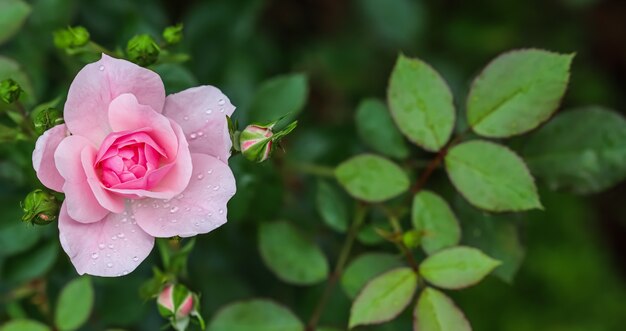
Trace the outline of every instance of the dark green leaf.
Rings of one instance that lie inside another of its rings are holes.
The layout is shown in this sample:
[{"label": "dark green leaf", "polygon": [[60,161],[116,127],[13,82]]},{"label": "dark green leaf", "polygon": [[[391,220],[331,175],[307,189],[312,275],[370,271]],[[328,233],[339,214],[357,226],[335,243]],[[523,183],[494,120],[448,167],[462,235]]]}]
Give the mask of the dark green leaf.
[{"label": "dark green leaf", "polygon": [[507,137],[524,133],[531,130],[547,120],[558,107],[567,87],[570,67],[574,54],[565,55],[534,49],[509,52],[502,55],[489,64],[475,80],[468,97],[467,106],[468,121],[473,130],[480,135],[488,137]]},{"label": "dark green leaf", "polygon": [[19,320],[14,320],[7,323],[1,326],[0,327],[0,331],[50,331],[50,328],[43,324],[39,322],[32,320],[21,319]]},{"label": "dark green leaf", "polygon": [[501,263],[500,262],[486,255],[478,249],[464,246],[457,246],[459,247],[448,248],[438,252],[428,257],[420,264],[419,269],[420,274],[430,283],[441,288],[452,289],[461,289],[475,284],[479,282]]},{"label": "dark green leaf", "polygon": [[329,269],[328,262],[321,249],[312,242],[290,223],[283,221],[278,222],[266,223],[261,224],[259,230],[259,250],[264,262],[279,278],[288,283],[300,285],[309,285],[321,282],[328,277]]},{"label": "dark green leaf", "polygon": [[538,208],[542,208],[534,181],[523,160],[515,153],[502,145],[480,140],[475,140],[460,144],[450,149],[445,158],[446,169],[453,184],[466,199],[475,206],[486,210],[498,212],[509,211],[520,211]]},{"label": "dark green leaf", "polygon": [[399,315],[407,306],[411,301],[417,287],[417,276],[411,268],[398,268],[387,272],[375,278],[368,283],[359,294],[353,303],[351,310],[349,324],[349,329],[358,325],[379,324],[391,320]]},{"label": "dark green leaf", "polygon": [[457,245],[461,237],[461,232],[457,218],[446,201],[434,192],[428,191],[421,191],[413,198],[412,213],[412,222],[415,229],[421,233],[421,241],[423,249],[427,254],[431,254],[441,249]]},{"label": "dark green leaf", "polygon": [[288,123],[292,121],[304,107],[308,96],[308,85],[306,76],[303,74],[293,74],[289,75],[274,77],[264,82],[259,88],[253,98],[248,115],[249,122],[268,123],[277,120],[283,116],[287,116],[283,122]]},{"label": "dark green leaf", "polygon": [[626,178],[626,121],[624,117],[615,112],[599,107],[589,107],[559,114],[547,125],[531,135],[525,143],[521,151],[523,157],[527,161],[532,173],[546,182],[551,189],[563,189],[582,194],[595,193],[606,189]]},{"label": "dark green leaf", "polygon": [[14,35],[20,28],[30,13],[32,8],[26,2],[19,0],[0,0],[0,45]]},{"label": "dark green leaf", "polygon": [[409,179],[405,172],[396,164],[382,157],[370,154],[365,154],[351,158],[339,165],[335,170],[335,174],[340,184],[347,190],[349,194],[358,199],[370,202],[381,202],[393,198],[407,190],[409,187]]},{"label": "dark green leaf", "polygon": [[3,271],[3,280],[15,283],[22,283],[44,275],[47,271],[51,269],[58,256],[59,248],[57,240],[51,240],[43,245],[15,256],[10,257],[5,263],[10,266]]},{"label": "dark green leaf", "polygon": [[89,277],[83,276],[72,281],[66,285],[60,293],[56,307],[55,316],[55,323],[60,331],[69,331],[76,330],[84,324],[90,316],[94,301],[94,291]]},{"label": "dark green leaf", "polygon": [[260,299],[253,299],[255,300],[237,302],[229,305],[219,310],[208,326],[208,331],[304,331],[304,326],[293,313],[286,308],[271,301]]},{"label": "dark green leaf", "polygon": [[[6,57],[0,56],[0,81],[10,78],[14,80],[18,83],[25,93],[20,99],[30,102],[34,100],[34,91],[30,81],[28,77],[22,70],[21,66],[14,60]],[[0,101],[0,110],[3,106],[3,103]]]},{"label": "dark green leaf", "polygon": [[420,1],[404,0],[388,0],[384,1],[374,0],[360,0],[356,2],[363,13],[366,25],[371,29],[374,34],[380,38],[390,46],[399,45],[411,45],[415,40],[424,24],[424,18],[423,9]]},{"label": "dark green leaf", "polygon": [[434,69],[424,62],[418,59],[411,59],[400,55],[392,72],[388,89],[388,102],[392,116],[400,130],[408,139],[429,151],[437,151],[443,147],[449,139],[455,122],[455,111],[452,95],[445,81]]},{"label": "dark green leaf", "polygon": [[366,253],[354,259],[345,270],[341,278],[341,283],[344,290],[350,298],[354,298],[371,279],[389,270],[402,266],[402,264],[398,257],[394,255],[385,253]]},{"label": "dark green leaf", "polygon": [[376,99],[367,99],[361,102],[357,110],[356,117],[357,130],[362,140],[375,151],[390,157],[399,159],[403,159],[407,157],[409,153],[408,147],[404,140],[402,135],[396,127],[384,103]]},{"label": "dark green leaf", "polygon": [[416,307],[414,311],[414,330],[419,331],[471,331],[472,329],[468,321],[463,313],[454,303],[454,302],[443,293],[433,288],[427,287],[422,292],[420,296]]},{"label": "dark green leaf", "polygon": [[331,228],[338,232],[343,233],[347,230],[349,219],[350,218],[346,199],[344,197],[337,189],[328,182],[320,180],[317,185],[316,202],[317,211],[321,216],[323,221]]}]

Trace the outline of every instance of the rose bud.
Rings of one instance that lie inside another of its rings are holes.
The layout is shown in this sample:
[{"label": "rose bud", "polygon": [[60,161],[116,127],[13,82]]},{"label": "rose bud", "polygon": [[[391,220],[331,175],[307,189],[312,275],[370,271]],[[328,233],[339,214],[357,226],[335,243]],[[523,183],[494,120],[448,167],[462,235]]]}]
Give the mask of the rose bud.
[{"label": "rose bud", "polygon": [[162,290],[157,299],[157,303],[160,314],[164,317],[168,318],[174,316],[180,319],[189,316],[195,305],[195,297],[193,293],[189,291],[186,287],[180,284],[168,284]]},{"label": "rose bud", "polygon": [[164,30],[162,35],[165,41],[169,44],[175,44],[179,43],[182,39],[183,35],[183,25],[182,23],[174,26],[170,26],[168,27]]},{"label": "rose bud", "polygon": [[60,49],[70,49],[80,47],[86,45],[90,40],[90,35],[87,29],[81,26],[77,26],[73,27],[69,27],[66,29],[62,29],[58,30],[53,33],[53,38],[55,46]]},{"label": "rose bud", "polygon": [[22,219],[22,221],[32,224],[42,225],[46,225],[57,219],[60,210],[58,201],[53,195],[40,189],[37,189],[28,194],[22,204],[22,208],[24,212]]},{"label": "rose bud", "polygon": [[5,103],[10,104],[18,100],[21,94],[22,90],[18,83],[12,79],[6,79],[0,82],[0,100],[4,101]]},{"label": "rose bud", "polygon": [[152,37],[146,34],[142,34],[134,37],[128,42],[126,50],[128,58],[133,62],[141,66],[147,66],[153,64],[158,60],[160,49]]},{"label": "rose bud", "polygon": [[35,130],[39,135],[43,134],[47,130],[53,127],[64,123],[63,116],[62,112],[58,109],[49,107],[50,108],[44,108],[37,111],[32,115]]},{"label": "rose bud", "polygon": [[269,158],[273,142],[271,138],[273,137],[272,126],[253,125],[248,125],[241,133],[239,137],[241,152],[248,160],[256,162],[262,162]]}]

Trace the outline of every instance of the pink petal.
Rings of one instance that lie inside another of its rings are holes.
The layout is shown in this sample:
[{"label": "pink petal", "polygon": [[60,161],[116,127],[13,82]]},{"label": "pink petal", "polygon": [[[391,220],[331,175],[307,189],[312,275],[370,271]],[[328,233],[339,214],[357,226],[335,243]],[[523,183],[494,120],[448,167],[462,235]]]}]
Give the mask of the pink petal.
[{"label": "pink petal", "polygon": [[228,98],[218,89],[212,86],[201,86],[188,89],[181,92],[167,96],[165,104],[164,114],[181,125],[185,134],[188,138],[191,152],[207,154],[216,157],[225,163],[229,157],[232,144],[229,134],[226,116],[231,116],[235,109]]},{"label": "pink petal", "polygon": [[[176,158],[173,162],[158,169],[152,172],[156,175],[163,175],[163,178],[153,187],[146,183],[146,187],[152,187],[148,190],[144,189],[108,188],[110,191],[128,195],[135,195],[139,197],[145,197],[163,199],[169,199],[181,193],[187,186],[191,177],[192,169],[192,163],[191,156],[187,142],[182,131],[181,127],[172,121],[169,121],[176,135],[176,139],[178,143],[178,148]],[[162,174],[161,169],[167,170],[167,174]],[[165,169],[168,165],[172,168]]]},{"label": "pink petal", "polygon": [[109,116],[108,120],[113,132],[138,130],[144,128],[151,128],[150,137],[156,142],[158,147],[165,149],[167,157],[172,157],[175,153],[177,147],[175,135],[169,120],[164,116],[158,113],[148,106],[140,105],[133,94],[122,94],[113,100],[109,107]]},{"label": "pink petal", "polygon": [[69,129],[74,134],[78,134],[86,137],[97,145],[101,142],[110,131],[108,116],[109,103],[121,94],[130,93],[137,98],[140,104],[149,106],[157,112],[162,112],[165,98],[164,86],[158,74],[127,61],[113,58],[103,54],[101,60],[87,65],[77,74],[70,87],[64,111],[64,118]]},{"label": "pink petal", "polygon": [[132,220],[132,216],[122,214],[111,214],[99,222],[87,224],[80,223],[70,218],[64,203],[61,209],[59,220],[60,241],[63,248],[70,258],[78,273],[109,277],[124,275],[133,271],[150,253],[154,244],[154,238],[146,233]]},{"label": "pink petal", "polygon": [[86,177],[81,160],[81,151],[86,148],[93,150],[95,153],[95,148],[90,141],[81,136],[73,135],[65,138],[60,143],[54,154],[54,158],[56,167],[63,178],[68,181],[84,181]]},{"label": "pink petal", "polygon": [[56,191],[61,192],[63,184],[65,181],[63,177],[59,174],[54,161],[54,154],[60,142],[68,135],[66,124],[60,124],[46,131],[43,135],[38,138],[32,157],[33,166],[37,174],[37,176],[44,186]]},{"label": "pink petal", "polygon": [[182,194],[170,200],[152,199],[146,199],[132,202],[138,224],[148,233],[156,237],[170,237],[175,236],[188,237],[212,231],[226,222],[227,217],[227,203],[236,191],[235,180],[230,168],[222,162],[211,156],[194,153],[192,156],[194,172],[189,185]]},{"label": "pink petal", "polygon": [[114,213],[120,213],[124,211],[124,198],[116,195],[106,189],[97,175],[93,167],[96,155],[94,149],[83,149],[81,156],[81,161],[85,171],[87,182],[96,199],[101,206]]}]

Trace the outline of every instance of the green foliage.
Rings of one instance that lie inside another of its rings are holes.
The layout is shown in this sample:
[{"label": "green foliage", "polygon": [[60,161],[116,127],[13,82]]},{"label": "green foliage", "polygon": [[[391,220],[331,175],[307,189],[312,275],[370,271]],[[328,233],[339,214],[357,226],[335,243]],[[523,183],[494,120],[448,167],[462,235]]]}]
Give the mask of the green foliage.
[{"label": "green foliage", "polygon": [[250,330],[261,331],[304,331],[304,326],[295,315],[286,308],[272,301],[260,299],[255,300],[236,302],[225,307],[218,312],[208,326],[208,331],[246,331]]},{"label": "green foliage", "polygon": [[464,314],[454,303],[451,299],[441,292],[431,287],[427,287],[422,292],[418,300],[414,313],[414,330],[425,331],[471,331],[472,329]]},{"label": "green foliage", "polygon": [[398,256],[385,253],[365,253],[352,260],[345,270],[341,278],[341,284],[347,295],[351,298],[355,298],[357,295],[368,282],[375,277],[384,273],[385,272],[403,266]]},{"label": "green foliage", "polygon": [[366,99],[359,104],[356,114],[356,123],[358,132],[362,140],[370,147],[377,152],[396,159],[405,159],[409,154],[409,149],[401,134],[396,127],[384,103],[377,99]]},{"label": "green foliage", "polygon": [[82,326],[87,320],[91,314],[94,303],[94,291],[89,277],[83,276],[72,281],[66,285],[60,293],[56,307],[55,316],[55,324],[60,331],[71,331],[76,330]]},{"label": "green foliage", "polygon": [[248,122],[259,123],[266,123],[280,118],[285,117],[285,122],[290,122],[303,110],[308,97],[308,84],[306,75],[302,74],[293,74],[282,76],[274,77],[264,82],[257,90],[253,97],[247,115]]},{"label": "green foliage", "polygon": [[1,326],[0,327],[0,331],[49,331],[52,330],[45,325],[39,322],[32,320],[21,319],[17,319],[9,322]]},{"label": "green foliage", "polygon": [[446,170],[453,184],[466,199],[475,206],[486,210],[498,212],[509,211],[520,211],[543,208],[540,201],[534,181],[523,160],[516,154],[502,145],[480,140],[475,140],[460,144],[452,148],[445,157]]},{"label": "green foliage", "polygon": [[322,251],[292,224],[285,221],[266,223],[261,224],[259,230],[259,251],[266,265],[282,280],[289,283],[300,285],[309,285],[321,282],[328,277],[329,269],[328,263]]},{"label": "green foliage", "polygon": [[317,184],[316,201],[317,210],[323,220],[329,227],[338,232],[343,233],[348,229],[349,215],[348,204],[342,193],[327,181],[319,180]]},{"label": "green foliage", "polygon": [[388,89],[388,102],[392,116],[401,132],[411,141],[429,151],[437,151],[443,147],[449,139],[455,122],[455,111],[452,95],[445,81],[434,69],[424,62],[418,59],[411,59],[400,55],[392,72]]},{"label": "green foliage", "polygon": [[335,175],[340,184],[344,187],[349,194],[357,199],[369,202],[381,202],[393,198],[407,190],[409,187],[409,179],[405,172],[394,163],[382,157],[370,154],[364,154],[352,158],[340,164],[335,171]]},{"label": "green foliage", "polygon": [[441,288],[452,289],[459,289],[471,286],[479,282],[502,262],[493,259],[477,249],[463,246],[458,246],[440,251],[428,257],[420,264],[419,269],[420,274],[430,283]]},{"label": "green foliage", "polygon": [[413,270],[405,267],[391,270],[375,278],[368,283],[359,294],[352,305],[350,316],[349,329],[358,325],[379,324],[391,320],[400,314],[409,305],[417,287],[417,276]]},{"label": "green foliage", "polygon": [[0,45],[16,34],[31,12],[31,6],[27,3],[21,0],[0,0]]},{"label": "green foliage", "polygon": [[135,36],[128,41],[126,48],[126,52],[129,60],[141,66],[148,66],[156,63],[159,58],[159,55],[161,51],[159,46],[151,36],[147,34],[143,34]]},{"label": "green foliage", "polygon": [[[33,88],[28,77],[22,70],[21,66],[14,60],[0,55],[0,81],[7,79],[11,79],[17,82],[24,93],[22,97],[26,102],[30,102],[34,97],[33,92]],[[1,110],[3,105],[0,102],[0,108]]]},{"label": "green foliage", "polygon": [[12,256],[5,262],[9,267],[2,271],[2,280],[14,284],[18,284],[32,280],[42,276],[51,269],[53,265],[57,260],[59,256],[59,244],[54,241],[49,241],[27,252],[18,255]]},{"label": "green foliage", "polygon": [[626,121],[624,117],[613,111],[600,107],[589,107],[565,112],[558,115],[548,124],[528,137],[520,151],[527,162],[533,174],[542,179],[553,189],[562,189],[581,194],[586,194],[599,192],[612,186],[626,178]]},{"label": "green foliage", "polygon": [[412,213],[412,223],[415,229],[422,234],[421,239],[422,247],[427,254],[432,254],[441,249],[457,245],[461,238],[461,230],[457,219],[447,202],[434,192],[428,191],[421,191],[413,198]]},{"label": "green foliage", "polygon": [[566,89],[569,78],[569,69],[574,55],[563,55],[540,50],[525,50],[513,51],[500,56],[490,63],[476,79],[469,93],[467,104],[467,110],[468,122],[475,132],[485,137],[505,137],[521,134],[533,129],[547,120],[558,107]]}]

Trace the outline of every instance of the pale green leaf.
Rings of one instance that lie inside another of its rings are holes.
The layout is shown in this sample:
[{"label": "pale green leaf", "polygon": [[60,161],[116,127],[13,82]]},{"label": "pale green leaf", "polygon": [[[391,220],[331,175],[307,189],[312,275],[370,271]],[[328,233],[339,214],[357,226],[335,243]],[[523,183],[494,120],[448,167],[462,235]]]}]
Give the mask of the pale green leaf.
[{"label": "pale green leaf", "polygon": [[299,285],[309,285],[318,283],[327,278],[329,271],[329,267],[328,262],[321,249],[312,242],[302,233],[291,224],[285,221],[265,223],[260,225],[259,232],[259,250],[263,260],[270,270],[274,272],[280,279],[288,283]]},{"label": "pale green leaf", "polygon": [[1,44],[13,36],[21,27],[31,11],[30,5],[21,0],[0,0],[0,44]]},{"label": "pale green leaf", "polygon": [[388,102],[392,116],[400,130],[408,139],[427,150],[432,151],[437,151],[443,147],[449,139],[455,122],[455,111],[452,95],[445,81],[434,69],[424,62],[418,59],[413,59],[400,55],[392,72],[388,89]]},{"label": "pale green leaf", "polygon": [[303,109],[306,103],[308,94],[308,88],[307,77],[303,74],[290,74],[292,75],[278,76],[270,79],[264,82],[258,89],[253,98],[248,114],[248,120],[251,122],[268,123],[277,120],[283,116],[287,116],[283,123],[288,123],[297,116],[299,112]]},{"label": "pale green leaf", "polygon": [[570,67],[574,54],[560,54],[534,49],[510,51],[500,56],[490,63],[476,79],[473,84],[468,97],[467,106],[468,122],[475,132],[485,137],[507,137],[524,133],[531,130],[547,120],[558,107],[567,87]]},{"label": "pale green leaf", "polygon": [[459,289],[471,286],[479,282],[501,263],[500,262],[486,255],[478,249],[464,246],[451,247],[438,252],[428,257],[420,264],[419,269],[420,274],[430,283],[441,288],[452,289]]},{"label": "pale green leaf", "polygon": [[349,329],[358,325],[379,324],[391,320],[399,315],[407,306],[411,301],[417,287],[417,276],[413,270],[409,268],[398,268],[387,272],[371,280],[359,294],[352,305],[349,322]]},{"label": "pale green leaf", "polygon": [[616,112],[599,107],[589,107],[559,114],[550,122],[539,130],[528,137],[521,150],[522,155],[527,162],[533,174],[547,183],[551,189],[562,189],[581,194],[600,192],[626,179],[626,119]]},{"label": "pale green leaf", "polygon": [[[19,63],[12,59],[6,57],[0,56],[0,81],[10,78],[16,81],[20,86],[23,90],[25,95],[20,98],[27,103],[31,103],[34,99],[34,90],[28,77],[23,71]],[[5,106],[3,102],[0,102],[0,109]]]},{"label": "pale green leaf", "polygon": [[398,257],[399,256],[385,253],[365,253],[352,260],[345,270],[341,278],[341,284],[345,292],[350,298],[354,298],[371,279],[389,270],[402,266],[402,264]]},{"label": "pale green leaf", "polygon": [[374,202],[381,202],[393,198],[409,189],[409,179],[405,172],[396,164],[382,157],[370,154],[364,154],[352,158],[342,163],[336,168],[335,173],[338,181],[347,191],[352,196],[363,201]]},{"label": "pale green leaf", "polygon": [[356,117],[356,123],[358,132],[362,140],[375,151],[384,155],[398,159],[403,159],[407,157],[409,153],[409,149],[402,135],[398,130],[389,113],[385,104],[379,100],[375,99],[366,99],[360,103],[357,110]]},{"label": "pale green leaf", "polygon": [[88,319],[92,310],[94,302],[94,291],[89,277],[83,276],[72,281],[63,288],[59,296],[56,307],[55,316],[55,324],[60,331],[71,331],[76,330],[82,326]]},{"label": "pale green leaf", "polygon": [[483,209],[496,212],[513,211],[521,211],[538,208],[542,208],[534,181],[523,160],[511,150],[499,144],[479,140],[475,140],[460,144],[450,149],[445,158],[446,169],[453,184],[466,199],[475,206]]},{"label": "pale green leaf", "polygon": [[253,299],[253,300],[237,302],[226,306],[217,312],[213,319],[208,326],[208,331],[304,331],[304,326],[290,310],[283,306],[271,301],[262,299]]},{"label": "pale green leaf", "polygon": [[456,306],[452,300],[443,293],[433,288],[427,287],[422,292],[418,300],[414,313],[414,330],[419,331],[471,331],[472,329],[468,321],[462,311]]},{"label": "pale green leaf", "polygon": [[0,327],[0,331],[50,331],[51,329],[47,326],[39,322],[32,320],[20,319],[18,320],[14,320],[7,323],[1,326]]},{"label": "pale green leaf", "polygon": [[338,232],[343,233],[347,230],[349,218],[350,218],[346,199],[344,197],[341,192],[328,182],[320,180],[318,182],[316,196],[316,204],[317,210],[323,220],[329,227]]},{"label": "pale green leaf", "polygon": [[461,230],[457,218],[446,201],[434,192],[422,190],[413,198],[412,213],[412,223],[415,229],[421,233],[421,241],[423,249],[427,254],[431,254],[441,249],[457,245],[461,237]]}]

